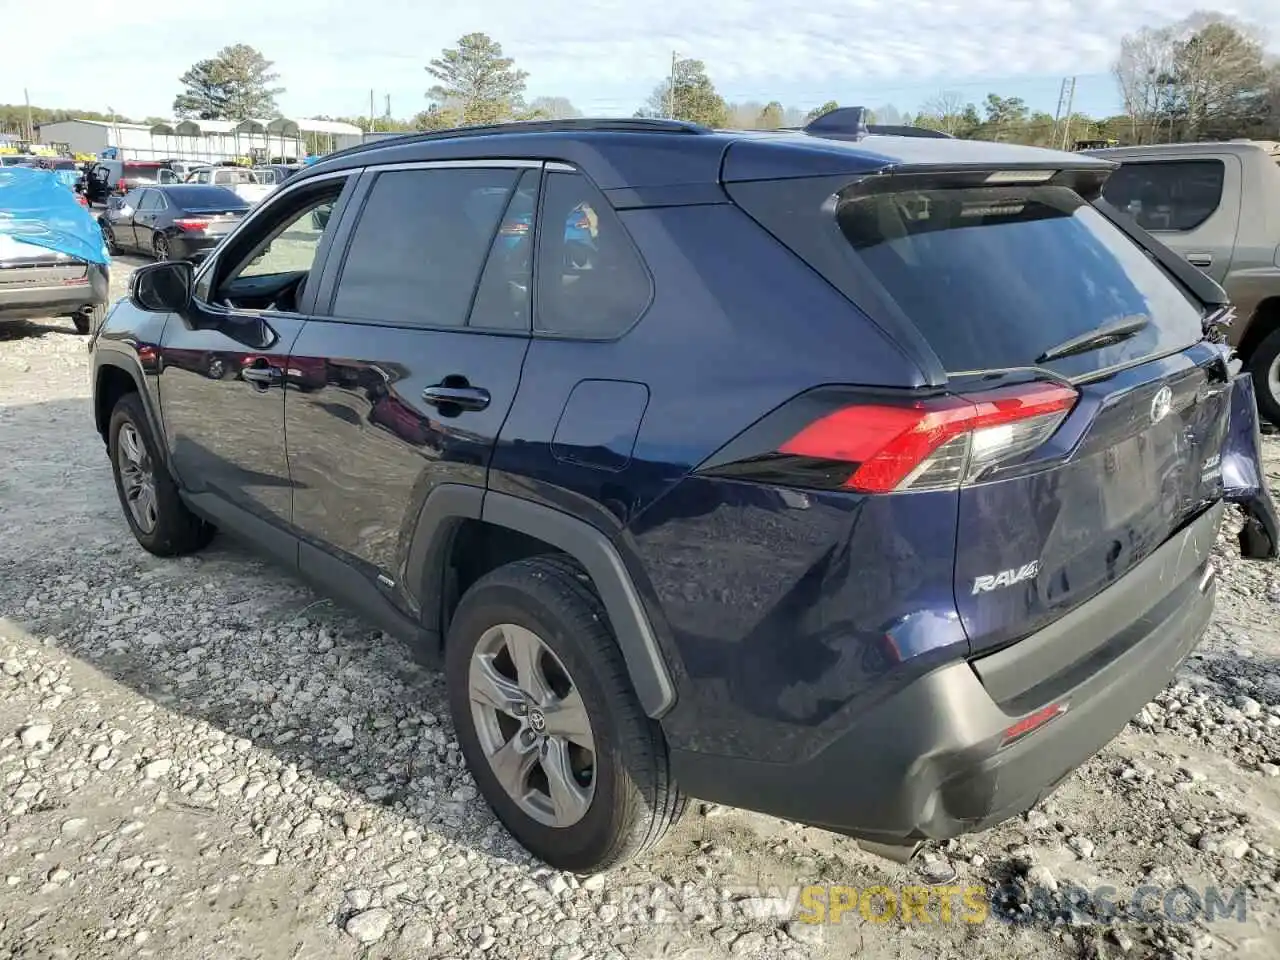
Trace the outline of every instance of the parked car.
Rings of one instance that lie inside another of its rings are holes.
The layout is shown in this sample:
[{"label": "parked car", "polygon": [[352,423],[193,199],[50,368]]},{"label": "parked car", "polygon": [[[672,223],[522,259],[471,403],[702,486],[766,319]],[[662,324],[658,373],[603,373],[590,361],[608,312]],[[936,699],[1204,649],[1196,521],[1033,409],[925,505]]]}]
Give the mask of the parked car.
[{"label": "parked car", "polygon": [[84,194],[91,207],[95,204],[105,205],[111,196],[123,196],[140,185],[156,185],[180,182],[180,176],[159,161],[138,161],[109,159],[98,161],[86,172]]},{"label": "parked car", "polygon": [[283,183],[302,169],[302,164],[269,164],[252,168],[254,172],[262,183],[275,186]]},{"label": "parked car", "polygon": [[[1280,525],[1262,474],[1252,381],[1232,366],[1216,325],[1227,309],[1222,289],[1095,198],[1115,166],[1095,157],[1002,144],[868,134],[856,109],[842,134],[831,116],[805,132],[739,133],[662,120],[552,121],[481,127],[362,145],[326,157],[257,206],[204,262],[146,265],[93,344],[94,407],[127,523],[142,547],[163,557],[202,549],[218,529],[243,536],[444,666],[456,736],[481,793],[516,839],[555,868],[588,872],[621,862],[654,844],[694,796],[841,831],[899,860],[933,840],[987,827],[1029,808],[1147,704],[1197,642],[1214,606],[1213,548],[1227,506],[1244,511],[1243,554],[1274,559]],[[514,256],[503,229],[531,217],[551,226]],[[589,250],[560,226],[589,208]]]},{"label": "parked car", "polygon": [[1092,151],[1095,155],[1121,162],[1123,167],[1109,179],[1104,192],[1108,201],[1129,213],[1143,227],[1225,287],[1239,318],[1228,329],[1229,339],[1252,374],[1262,415],[1280,426],[1280,148],[1280,142],[1234,141],[1215,143],[1169,144]]},{"label": "parked car", "polygon": [[200,161],[185,160],[177,159],[168,159],[162,161],[167,168],[173,170],[178,176],[179,180],[185,181],[190,174],[196,170],[207,165]]},{"label": "parked car", "polygon": [[78,333],[85,334],[103,322],[109,291],[109,265],[91,228],[93,220],[58,179],[59,171],[36,170],[13,164],[0,170],[0,322],[64,316],[71,318]]},{"label": "parked car", "polygon": [[274,187],[266,182],[253,170],[234,166],[207,166],[198,168],[189,174],[186,179],[186,183],[219,185],[233,191],[252,206],[258,203],[273,191]]},{"label": "parked car", "polygon": [[215,247],[239,222],[250,208],[248,203],[225,187],[195,184],[136,188],[99,217],[104,238],[113,253],[137,251],[150,255],[161,261],[172,259],[195,259]]}]

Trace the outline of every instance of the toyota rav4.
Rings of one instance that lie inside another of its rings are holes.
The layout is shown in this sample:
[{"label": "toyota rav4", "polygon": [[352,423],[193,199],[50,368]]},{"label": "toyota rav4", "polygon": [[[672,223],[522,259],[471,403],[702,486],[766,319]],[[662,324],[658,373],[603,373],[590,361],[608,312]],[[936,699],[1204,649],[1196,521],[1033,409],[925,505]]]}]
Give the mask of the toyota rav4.
[{"label": "toyota rav4", "polygon": [[798,132],[724,132],[658,119],[536,122],[391,138],[331,155],[282,184],[197,267],[182,261],[143,266],[93,342],[94,408],[127,522],[144,549],[165,556],[200,550],[218,529],[244,537],[444,667],[456,733],[481,793],[517,840],[552,866],[587,873],[625,861],[657,841],[693,795],[835,830],[903,859],[923,841],[981,829],[1028,808],[1105,743],[1160,689],[1199,639],[1214,606],[1212,549],[1227,507],[1242,508],[1241,548],[1248,557],[1276,556],[1277,517],[1262,476],[1254,393],[1220,334],[1230,312],[1220,288],[1103,199],[1114,163],[1079,154],[867,130],[857,110],[831,115]]}]

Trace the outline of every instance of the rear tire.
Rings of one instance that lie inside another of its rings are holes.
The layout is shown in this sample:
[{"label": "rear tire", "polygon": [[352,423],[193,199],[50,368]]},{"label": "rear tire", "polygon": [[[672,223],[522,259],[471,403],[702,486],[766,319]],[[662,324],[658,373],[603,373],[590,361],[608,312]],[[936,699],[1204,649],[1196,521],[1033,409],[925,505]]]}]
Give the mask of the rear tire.
[{"label": "rear tire", "polygon": [[1260,342],[1249,358],[1249,369],[1254,383],[1257,405],[1261,416],[1276,426],[1280,426],[1280,330],[1275,330]]},{"label": "rear tire", "polygon": [[154,257],[157,262],[163,262],[168,261],[171,257],[170,247],[168,238],[162,234],[156,233],[153,238],[153,249]]},{"label": "rear tire", "polygon": [[[600,872],[625,863],[659,842],[684,811],[686,801],[671,777],[666,745],[659,725],[643,713],[602,604],[585,574],[566,559],[544,556],[518,561],[492,571],[466,590],[450,623],[445,658],[451,712],[461,747],[482,795],[511,834],[529,851],[554,868],[581,873]],[[525,670],[515,670],[519,645],[532,642],[537,653],[530,659],[547,695],[529,697],[511,713],[493,709],[477,692],[498,669],[498,689],[529,693]],[[519,784],[520,798],[500,781],[493,758],[521,743],[538,741],[541,730],[543,743],[516,751],[528,762],[504,782]],[[582,725],[567,722],[564,704],[570,703],[586,723],[585,733],[557,736],[558,724],[581,732]]]},{"label": "rear tire", "polygon": [[106,304],[98,304],[77,313],[72,318],[77,334],[86,335],[93,329],[99,327],[105,318],[106,310]]},{"label": "rear tire", "polygon": [[195,552],[206,546],[214,536],[215,528],[191,512],[179,497],[177,486],[161,458],[139,395],[134,392],[125,394],[116,403],[109,422],[108,445],[116,488],[124,515],[135,537],[143,548],[157,556],[176,556]]}]

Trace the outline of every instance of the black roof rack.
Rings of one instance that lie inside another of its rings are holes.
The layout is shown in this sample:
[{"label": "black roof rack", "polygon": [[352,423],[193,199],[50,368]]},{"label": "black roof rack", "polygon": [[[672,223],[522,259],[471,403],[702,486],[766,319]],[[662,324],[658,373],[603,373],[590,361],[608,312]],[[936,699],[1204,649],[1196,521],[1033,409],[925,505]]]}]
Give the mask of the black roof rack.
[{"label": "black roof rack", "polygon": [[573,119],[517,121],[463,127],[386,137],[356,145],[325,155],[320,162],[335,157],[343,157],[377,148],[450,139],[530,133],[623,132],[643,132],[685,134],[706,134],[712,132],[707,128],[691,122],[658,118],[577,118]]}]

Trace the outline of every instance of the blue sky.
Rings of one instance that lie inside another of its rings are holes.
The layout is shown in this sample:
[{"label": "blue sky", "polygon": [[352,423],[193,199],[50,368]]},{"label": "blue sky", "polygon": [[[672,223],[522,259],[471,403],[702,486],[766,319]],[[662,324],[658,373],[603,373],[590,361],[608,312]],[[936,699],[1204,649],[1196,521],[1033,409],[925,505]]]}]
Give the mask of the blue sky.
[{"label": "blue sky", "polygon": [[[179,76],[191,63],[230,43],[249,42],[274,61],[287,90],[278,103],[287,116],[367,114],[371,87],[380,113],[389,94],[394,115],[406,117],[425,107],[426,62],[466,32],[487,31],[530,73],[528,95],[565,95],[588,115],[630,115],[668,71],[672,52],[704,60],[720,92],[731,101],[776,99],[806,109],[830,99],[873,107],[888,102],[907,112],[940,90],[953,90],[979,104],[988,91],[1023,97],[1033,108],[1054,112],[1061,77],[1077,75],[1076,108],[1096,115],[1118,112],[1120,104],[1108,70],[1121,36],[1142,26],[1173,21],[1204,5],[1193,0],[895,0],[670,0],[660,5],[610,0],[477,0],[450,8],[408,0],[221,0],[206,3],[154,4],[105,0],[92,4],[91,31],[48,27],[48,13],[41,5],[17,0],[6,4],[4,69],[0,73],[0,102],[21,103],[25,85],[36,105],[118,111],[131,116],[169,115]],[[1227,0],[1212,7],[1264,26],[1280,24],[1276,0]]]}]

